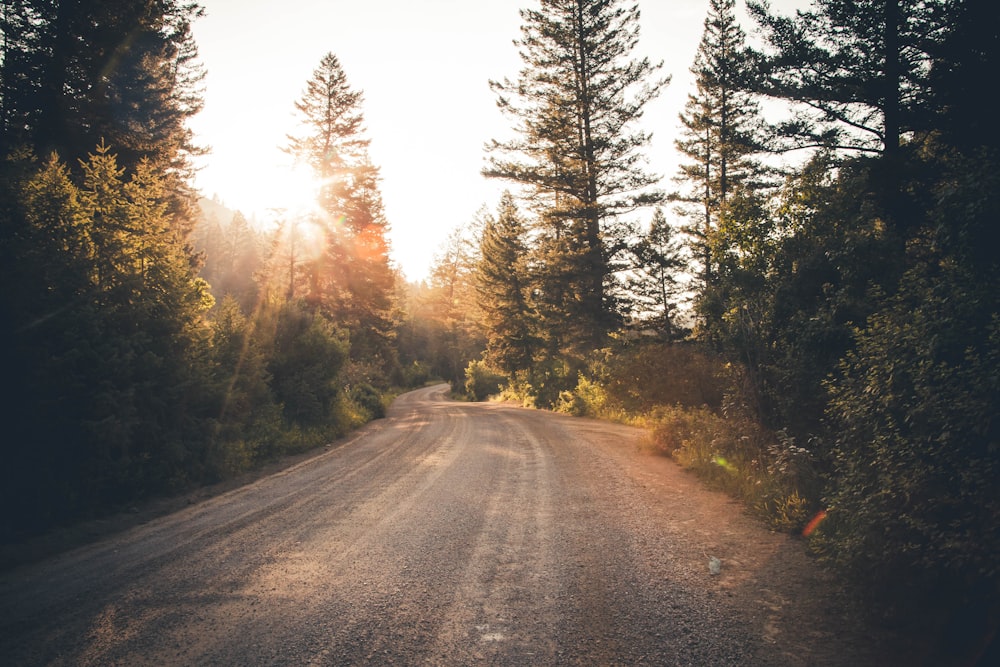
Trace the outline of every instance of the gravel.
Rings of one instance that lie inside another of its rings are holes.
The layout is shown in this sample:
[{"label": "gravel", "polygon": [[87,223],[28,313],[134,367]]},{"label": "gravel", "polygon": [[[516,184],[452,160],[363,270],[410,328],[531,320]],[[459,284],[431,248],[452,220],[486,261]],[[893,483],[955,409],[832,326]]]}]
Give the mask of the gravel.
[{"label": "gravel", "polygon": [[641,430],[497,404],[448,402],[443,385],[400,396],[387,418],[282,471],[66,553],[0,574],[0,664],[7,665],[809,665],[904,665],[914,660],[865,626],[834,580],[809,560],[799,540],[767,530],[724,495],[707,490],[669,460],[640,453]]}]

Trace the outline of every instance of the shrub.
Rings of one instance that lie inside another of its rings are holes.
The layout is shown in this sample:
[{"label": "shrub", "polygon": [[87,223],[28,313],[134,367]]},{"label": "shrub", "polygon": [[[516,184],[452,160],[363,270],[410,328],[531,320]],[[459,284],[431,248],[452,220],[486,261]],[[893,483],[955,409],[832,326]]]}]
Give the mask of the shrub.
[{"label": "shrub", "polygon": [[841,376],[831,383],[830,417],[838,431],[835,485],[829,496],[830,518],[815,540],[820,553],[864,583],[869,590],[886,589],[894,596],[919,594],[943,607],[948,604],[970,604],[978,598],[1000,599],[1000,569],[996,566],[1000,545],[1000,454],[1000,430],[997,418],[1000,400],[1000,315],[984,306],[997,298],[980,276],[963,273],[956,264],[941,263],[913,270],[905,279],[899,294],[858,333],[857,347],[843,362]]},{"label": "shrub", "polygon": [[633,413],[644,413],[663,405],[695,407],[706,406],[719,409],[729,383],[722,362],[694,344],[680,343],[642,342],[630,344],[614,351],[605,365],[606,378],[604,382],[608,395],[624,409]]},{"label": "shrub", "polygon": [[608,397],[604,388],[599,384],[584,377],[580,377],[575,390],[560,392],[559,399],[554,407],[555,411],[582,417],[608,417]]},{"label": "shrub", "polygon": [[402,382],[404,387],[420,387],[428,383],[431,378],[431,371],[429,365],[424,362],[419,361],[415,361],[402,369]]},{"label": "shrub", "polygon": [[484,361],[478,360],[470,362],[465,371],[466,378],[465,391],[472,401],[485,401],[489,396],[499,394],[506,379],[503,375],[492,368]]},{"label": "shrub", "polygon": [[379,419],[385,416],[386,408],[384,404],[382,395],[376,388],[369,384],[365,383],[351,387],[349,394],[350,400],[361,412],[366,422],[372,419]]}]

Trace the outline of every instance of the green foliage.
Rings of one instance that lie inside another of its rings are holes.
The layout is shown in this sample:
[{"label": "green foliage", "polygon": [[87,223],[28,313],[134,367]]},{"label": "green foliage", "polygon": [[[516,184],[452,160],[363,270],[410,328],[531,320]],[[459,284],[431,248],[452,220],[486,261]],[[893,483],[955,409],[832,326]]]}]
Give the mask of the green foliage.
[{"label": "green foliage", "polygon": [[[298,161],[309,166],[320,183],[316,202],[321,212],[299,218],[292,215],[283,221],[289,269],[289,299],[299,298],[347,331],[351,342],[349,353],[352,359],[381,363],[385,374],[396,372],[397,356],[393,344],[395,317],[393,300],[396,276],[389,259],[388,227],[381,195],[379,169],[371,162],[368,152],[370,141],[365,135],[361,92],[352,90],[338,58],[330,52],[324,56],[308,81],[302,97],[295,103],[299,124],[296,135],[289,135],[286,150]],[[310,253],[303,253],[295,236],[300,225],[311,228],[319,233],[319,246]],[[296,273],[302,283],[296,285]]]},{"label": "green foliage", "polygon": [[575,416],[611,419],[617,416],[609,411],[609,402],[607,394],[603,386],[598,383],[581,376],[574,389],[560,392],[558,400],[553,409],[557,412],[561,412]]},{"label": "green foliage", "polygon": [[486,344],[485,334],[480,311],[476,298],[476,273],[480,258],[480,232],[485,223],[485,214],[480,213],[469,223],[453,230],[435,256],[428,283],[409,286],[409,291],[403,297],[408,320],[400,330],[398,339],[401,358],[406,362],[426,362],[431,375],[447,381],[456,389],[462,387],[465,381],[465,370],[470,362],[481,357]]},{"label": "green foliage", "polygon": [[265,268],[265,235],[254,228],[241,213],[228,210],[216,202],[203,199],[199,201],[201,214],[191,237],[191,242],[196,251],[204,258],[199,274],[208,282],[217,301],[221,301],[226,296],[233,296],[245,312],[251,312],[258,302],[260,289],[258,281]]},{"label": "green foliage", "polygon": [[5,155],[15,147],[28,146],[42,156],[55,151],[71,163],[86,156],[93,146],[105,141],[114,146],[120,163],[129,174],[143,158],[153,163],[170,186],[166,194],[171,212],[183,213],[188,207],[189,188],[184,181],[190,174],[190,157],[199,151],[185,122],[201,109],[200,85],[203,76],[190,26],[203,12],[196,4],[174,0],[151,1],[109,0],[103,2],[71,3],[22,0],[4,3],[0,18],[0,30],[4,38],[0,44],[0,115],[0,153]]},{"label": "green foliage", "polygon": [[680,243],[673,228],[658,206],[654,212],[649,231],[632,248],[634,261],[628,285],[631,300],[632,318],[638,328],[652,327],[665,339],[670,340],[681,337],[683,333],[676,321],[684,287],[681,278],[683,271],[687,268]]},{"label": "green foliage", "polygon": [[525,241],[526,230],[513,197],[508,191],[501,198],[497,217],[486,219],[480,243],[479,260],[476,267],[477,302],[482,314],[484,328],[487,333],[485,358],[510,376],[520,369],[530,368],[541,346],[537,315],[530,301],[530,288]]},{"label": "green foliage", "polygon": [[335,330],[331,323],[320,315],[310,312],[297,303],[286,303],[275,312],[273,348],[268,365],[275,397],[282,406],[285,419],[291,424],[304,428],[330,426],[340,391],[336,380],[347,358],[348,344]]},{"label": "green foliage", "polygon": [[[857,348],[845,357],[839,376],[830,382],[830,417],[837,431],[836,483],[828,496],[831,520],[819,536],[818,547],[827,558],[844,567],[875,590],[944,601],[965,604],[1000,595],[1000,575],[996,568],[1000,498],[996,482],[1000,473],[1000,438],[995,417],[1000,411],[1000,308],[995,257],[979,268],[971,255],[959,261],[951,250],[972,251],[952,233],[958,229],[973,230],[997,204],[996,189],[978,189],[979,179],[965,180],[969,168],[979,173],[983,165],[964,164],[945,181],[947,193],[935,215],[948,223],[914,239],[909,250],[912,264],[897,291],[857,334]],[[972,186],[959,196],[954,189]]]},{"label": "green foliage", "polygon": [[426,362],[416,360],[402,369],[401,387],[421,387],[427,384],[432,378],[430,367]]},{"label": "green foliage", "polygon": [[486,362],[479,360],[474,360],[466,367],[466,381],[464,387],[465,393],[474,401],[483,401],[491,396],[499,394],[506,379],[504,376],[491,367]]},{"label": "green foliage", "polygon": [[282,419],[281,406],[276,402],[270,383],[271,377],[267,369],[267,360],[259,334],[254,323],[246,317],[233,297],[228,297],[219,305],[212,322],[212,356],[213,380],[220,399],[215,434],[206,456],[206,467],[210,477],[220,479],[239,473],[279,453],[282,435]]},{"label": "green foliage", "polygon": [[926,104],[932,99],[927,86],[928,65],[935,43],[943,37],[943,20],[954,8],[954,4],[935,0],[928,2],[910,2],[899,0],[821,0],[792,17],[773,15],[766,1],[750,0],[748,9],[762,30],[769,52],[755,57],[759,67],[758,87],[766,94],[798,104],[792,106],[798,113],[780,125],[776,148],[785,149],[807,146],[820,146],[869,152],[896,153],[905,134],[925,129],[930,118]]},{"label": "green foliage", "polygon": [[383,396],[376,388],[369,384],[361,384],[352,387],[349,394],[349,399],[356,408],[361,411],[363,417],[363,421],[367,422],[373,419],[379,419],[385,416],[386,407],[383,401]]},{"label": "green foliage", "polygon": [[202,424],[212,400],[204,361],[210,344],[201,320],[212,303],[205,284],[192,274],[190,258],[180,236],[172,228],[164,181],[148,162],[140,161],[127,181],[113,154],[103,144],[82,166],[82,188],[71,183],[69,170],[54,157],[34,170],[23,170],[23,181],[12,184],[11,201],[16,204],[5,213],[4,228],[13,253],[5,257],[5,283],[15,287],[5,299],[4,352],[10,360],[6,381],[22,398],[14,402],[9,421],[18,446],[12,453],[8,493],[33,499],[34,511],[12,519],[15,523],[52,522],[111,503],[173,487],[199,475],[198,464],[209,437]]},{"label": "green foliage", "polygon": [[639,341],[610,350],[603,382],[612,401],[631,414],[641,414],[651,411],[657,406],[709,407],[716,410],[720,409],[729,384],[725,364],[706,349],[691,343],[665,343],[653,341]]},{"label": "green foliage", "polygon": [[[714,288],[720,255],[728,254],[729,249],[720,236],[724,210],[736,192],[757,189],[766,182],[764,168],[753,158],[761,149],[761,121],[758,101],[746,91],[746,83],[751,77],[745,34],[735,20],[735,0],[711,0],[702,37],[691,71],[695,76],[696,93],[690,95],[680,118],[683,129],[681,138],[674,142],[684,161],[676,180],[682,188],[671,196],[680,214],[689,221],[686,229],[692,256],[698,267],[698,279],[703,291]],[[713,310],[702,308],[700,314],[711,324],[715,323]]]}]

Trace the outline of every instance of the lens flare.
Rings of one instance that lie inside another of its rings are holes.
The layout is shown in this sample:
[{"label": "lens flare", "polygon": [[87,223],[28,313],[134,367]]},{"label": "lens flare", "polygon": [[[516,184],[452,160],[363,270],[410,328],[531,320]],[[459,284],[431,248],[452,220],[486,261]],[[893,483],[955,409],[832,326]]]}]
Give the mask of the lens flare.
[{"label": "lens flare", "polygon": [[808,523],[802,531],[802,535],[806,537],[816,530],[820,523],[826,518],[827,514],[826,510],[820,510]]},{"label": "lens flare", "polygon": [[736,466],[721,456],[717,456],[712,459],[712,462],[721,467],[727,471],[731,473],[736,473]]}]

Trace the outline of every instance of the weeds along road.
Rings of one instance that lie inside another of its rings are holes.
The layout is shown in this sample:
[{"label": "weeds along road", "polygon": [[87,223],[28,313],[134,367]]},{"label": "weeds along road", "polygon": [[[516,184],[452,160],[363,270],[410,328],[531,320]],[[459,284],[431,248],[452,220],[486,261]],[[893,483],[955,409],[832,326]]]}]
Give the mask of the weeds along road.
[{"label": "weeds along road", "polygon": [[[321,454],[280,473],[92,545],[0,575],[0,665],[560,665],[885,665],[836,599],[834,583],[821,576],[792,539],[766,531],[720,494],[708,491],[669,461],[638,452],[639,430],[501,405],[450,402],[443,385],[403,395],[388,416]],[[709,556],[722,559],[722,574],[709,574]]]}]

